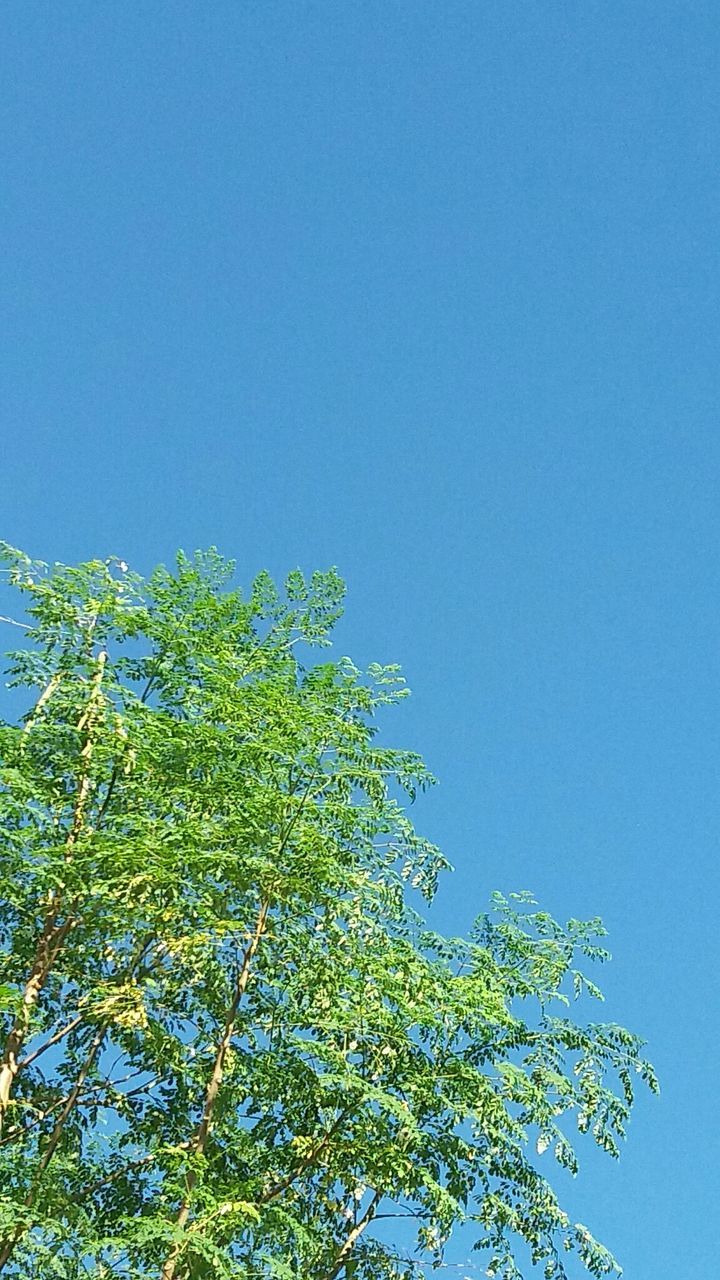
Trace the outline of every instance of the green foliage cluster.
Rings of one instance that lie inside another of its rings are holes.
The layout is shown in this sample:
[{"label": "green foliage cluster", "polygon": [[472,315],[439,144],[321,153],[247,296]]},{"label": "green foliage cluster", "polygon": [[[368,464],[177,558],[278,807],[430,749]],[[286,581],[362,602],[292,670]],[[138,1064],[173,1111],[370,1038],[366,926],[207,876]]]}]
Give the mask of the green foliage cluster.
[{"label": "green foliage cluster", "polygon": [[598,993],[577,966],[599,957],[599,922],[558,924],[528,900],[498,900],[467,941],[433,935],[411,904],[415,893],[431,899],[444,858],[413,827],[402,804],[433,780],[417,755],[379,746],[375,716],[406,693],[397,667],[373,667],[363,675],[347,658],[307,666],[308,646],[325,646],[342,607],[343,585],[335,573],[291,574],[282,593],[262,574],[247,597],[231,586],[233,567],[211,550],[141,579],[116,560],[48,568],[5,546],[6,573],[25,599],[26,644],[11,657],[11,683],[33,693],[28,714],[0,727],[0,851],[4,891],[0,912],[0,1274],[9,1277],[146,1280],[414,1280],[442,1262],[452,1230],[471,1223],[489,1276],[515,1278],[518,1240],[547,1280],[564,1280],[576,1258],[596,1277],[614,1270],[613,1259],[582,1225],[572,1223],[539,1168],[543,1151],[574,1172],[573,1127],[616,1155],[639,1075],[656,1087],[636,1037],[614,1025],[581,1024],[567,1016],[570,997]]}]

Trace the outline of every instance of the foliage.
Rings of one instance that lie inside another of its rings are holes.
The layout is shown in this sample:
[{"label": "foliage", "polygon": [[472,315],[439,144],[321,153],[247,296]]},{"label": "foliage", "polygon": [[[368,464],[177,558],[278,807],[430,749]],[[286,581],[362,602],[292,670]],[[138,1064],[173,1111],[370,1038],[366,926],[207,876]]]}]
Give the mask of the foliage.
[{"label": "foliage", "polygon": [[[49,568],[5,547],[8,578],[26,599],[26,645],[11,657],[11,684],[33,694],[28,713],[0,728],[3,899],[0,909],[2,1060],[0,1079],[0,1273],[10,1276],[184,1280],[414,1279],[443,1260],[447,1239],[462,1222],[474,1224],[489,1276],[515,1277],[518,1239],[549,1280],[561,1280],[574,1256],[596,1277],[614,1269],[611,1256],[564,1213],[530,1150],[551,1148],[561,1166],[577,1168],[566,1119],[613,1155],[624,1132],[637,1073],[656,1087],[637,1038],[615,1025],[583,1025],[557,1013],[587,985],[577,963],[601,958],[599,921],[560,926],[527,899],[501,899],[467,941],[434,936],[411,905],[413,891],[431,899],[444,861],[437,849],[417,835],[401,803],[433,781],[418,756],[377,745],[375,716],[406,693],[398,668],[374,666],[363,676],[348,659],[305,666],[309,646],[325,646],[342,606],[343,586],[334,572],[289,576],[282,594],[261,574],[247,598],[229,584],[234,568],[211,550],[141,579],[115,560]],[[405,1215],[415,1234],[403,1247],[383,1222]]]}]

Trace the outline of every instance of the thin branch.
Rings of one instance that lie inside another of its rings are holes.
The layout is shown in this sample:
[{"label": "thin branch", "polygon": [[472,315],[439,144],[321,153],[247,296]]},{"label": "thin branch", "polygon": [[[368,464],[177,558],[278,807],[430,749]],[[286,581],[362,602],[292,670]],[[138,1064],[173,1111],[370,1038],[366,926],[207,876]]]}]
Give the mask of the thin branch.
[{"label": "thin branch", "polygon": [[[109,1023],[105,1022],[98,1028],[82,1067],[51,1133],[38,1165],[35,1176],[24,1201],[25,1208],[32,1208],[41,1185],[43,1176],[54,1155],[63,1133],[67,1121],[77,1101],[86,1078],[92,1068],[107,1033]],[[14,1253],[15,1248],[28,1228],[27,1223],[20,1223],[5,1241],[0,1249],[0,1272],[2,1272]]]},{"label": "thin branch", "polygon": [[378,1191],[373,1196],[367,1208],[361,1217],[349,1232],[328,1272],[324,1274],[321,1280],[334,1280],[344,1269],[359,1238],[366,1229],[374,1217],[379,1203],[382,1197],[382,1193]]},{"label": "thin branch", "polygon": [[18,1071],[27,1067],[51,1047],[58,1043],[74,1030],[83,1020],[83,1014],[79,1014],[54,1034],[36,1049],[18,1062],[17,1067]]},{"label": "thin branch", "polygon": [[[122,1092],[116,1087],[144,1073],[137,1069],[113,1081],[106,1077],[79,1094],[75,1099],[74,1105],[78,1107],[86,1105],[109,1108],[119,1111],[121,1102],[139,1095],[154,1086],[161,1077],[157,1076],[130,1090]],[[36,1114],[29,1123],[9,1130],[0,1140],[0,1147],[4,1146],[16,1141],[22,1141],[26,1136],[67,1103],[70,1093],[58,1097],[50,1106]],[[99,1100],[94,1100],[92,1096],[98,1094],[106,1090],[106,1096]],[[114,1097],[110,1091],[115,1090]]]},{"label": "thin branch", "polygon": [[329,1130],[324,1133],[321,1139],[304,1160],[297,1166],[295,1170],[280,1181],[272,1186],[257,1199],[256,1203],[259,1206],[265,1205],[280,1195],[292,1185],[309,1168],[313,1165],[341,1126],[351,1113],[353,1108],[349,1107],[341,1112]]},{"label": "thin branch", "polygon": [[31,1191],[32,1203],[39,1183],[53,1156],[60,1140],[67,1120],[79,1097],[84,1083],[96,1060],[106,1036],[109,1026],[109,1021],[105,1021],[98,1029],[93,1039],[84,1063],[68,1096],[64,1107],[54,1127],[43,1153]]},{"label": "thin branch", "polygon": [[151,1163],[157,1159],[163,1154],[169,1154],[175,1151],[187,1150],[192,1144],[189,1139],[171,1148],[151,1152],[128,1162],[120,1168],[91,1184],[84,1185],[78,1194],[80,1200],[109,1184],[118,1180],[128,1173]]}]

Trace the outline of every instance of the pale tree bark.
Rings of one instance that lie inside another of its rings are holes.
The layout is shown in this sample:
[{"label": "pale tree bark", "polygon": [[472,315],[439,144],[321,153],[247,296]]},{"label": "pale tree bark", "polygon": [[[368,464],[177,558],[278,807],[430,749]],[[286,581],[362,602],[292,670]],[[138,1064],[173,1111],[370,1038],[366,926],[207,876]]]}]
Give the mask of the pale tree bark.
[{"label": "pale tree bark", "polygon": [[[0,1133],[11,1099],[12,1089],[20,1067],[19,1056],[25,1042],[34,1009],[49,975],[74,923],[71,909],[63,922],[60,918],[63,905],[61,890],[54,890],[50,896],[41,933],[38,940],[32,965],[24,986],[21,1007],[8,1034],[0,1062]],[[71,827],[65,843],[65,856],[68,861],[83,830],[91,786],[90,770],[94,745],[93,731],[102,699],[102,683],[108,654],[103,650],[99,655],[88,702],[75,728],[84,735],[80,758],[80,766]],[[35,718],[57,685],[57,680],[50,683],[39,700],[34,713]]]}]

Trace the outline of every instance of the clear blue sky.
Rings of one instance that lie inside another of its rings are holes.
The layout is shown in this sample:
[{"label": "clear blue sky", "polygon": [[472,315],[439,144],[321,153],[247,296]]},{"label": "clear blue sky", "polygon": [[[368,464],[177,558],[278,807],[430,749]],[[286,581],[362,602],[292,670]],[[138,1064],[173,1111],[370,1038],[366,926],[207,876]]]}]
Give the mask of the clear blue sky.
[{"label": "clear blue sky", "polygon": [[5,5],[0,21],[2,412],[1,535],[46,560],[119,554],[140,571],[184,548],[214,543],[238,558],[240,575],[338,564],[351,588],[339,646],[360,660],[402,661],[416,696],[387,724],[388,737],[421,750],[442,779],[417,816],[458,867],[440,895],[439,923],[458,932],[494,889],[530,888],[556,914],[603,914],[612,933],[606,1014],[645,1033],[665,1087],[662,1101],[641,1105],[621,1164],[592,1159],[569,1193],[573,1211],[617,1251],[631,1280],[708,1276],[717,1262],[718,1140],[717,866],[720,831],[720,487],[720,11],[715,0],[437,0],[233,0],[68,0]]}]

